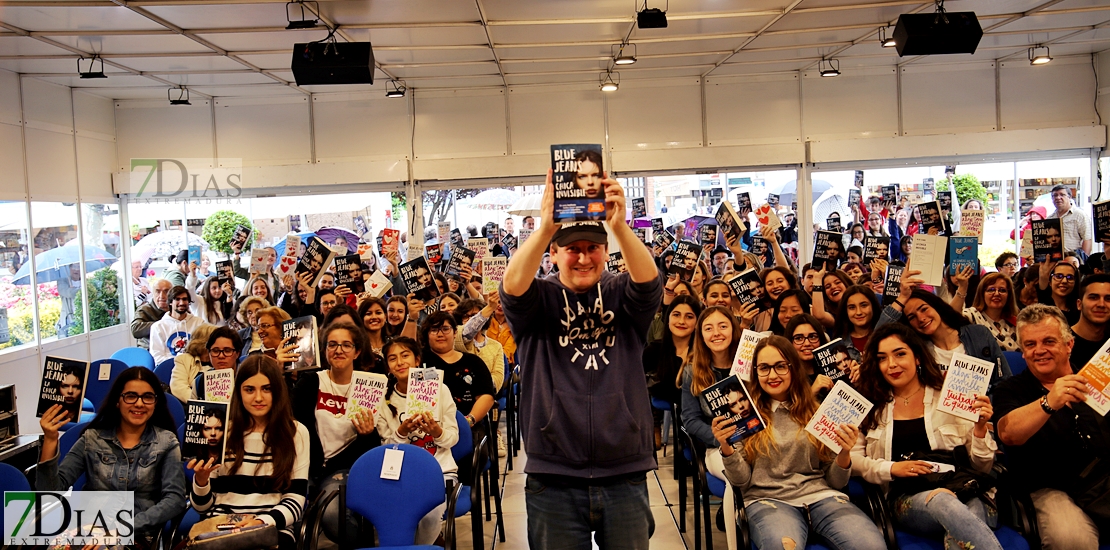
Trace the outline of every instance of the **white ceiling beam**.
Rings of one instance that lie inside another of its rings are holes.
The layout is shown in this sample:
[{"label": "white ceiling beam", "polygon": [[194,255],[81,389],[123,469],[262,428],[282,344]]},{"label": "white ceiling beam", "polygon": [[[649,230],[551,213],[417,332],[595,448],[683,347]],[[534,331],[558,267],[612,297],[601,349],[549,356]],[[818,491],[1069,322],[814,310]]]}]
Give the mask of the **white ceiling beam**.
[{"label": "white ceiling beam", "polygon": [[508,88],[508,83],[505,77],[505,72],[490,32],[487,18],[481,0],[474,0],[476,8],[480,16],[482,29],[491,53],[495,61],[504,86]]}]

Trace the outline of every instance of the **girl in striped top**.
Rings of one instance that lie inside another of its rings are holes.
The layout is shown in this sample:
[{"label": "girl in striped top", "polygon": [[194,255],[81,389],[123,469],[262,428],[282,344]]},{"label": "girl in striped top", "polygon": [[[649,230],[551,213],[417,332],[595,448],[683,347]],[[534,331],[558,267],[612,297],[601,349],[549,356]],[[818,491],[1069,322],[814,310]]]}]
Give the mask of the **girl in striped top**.
[{"label": "girl in striped top", "polygon": [[194,470],[191,500],[197,511],[207,516],[223,514],[253,514],[254,518],[241,522],[241,526],[264,523],[274,525],[279,531],[282,550],[295,548],[294,526],[301,518],[308,490],[309,452],[309,437],[307,429],[293,417],[290,399],[278,361],[256,353],[244,360],[236,374],[236,388],[232,395],[230,418],[224,464],[214,464],[214,458],[202,463],[192,459],[187,467]]}]

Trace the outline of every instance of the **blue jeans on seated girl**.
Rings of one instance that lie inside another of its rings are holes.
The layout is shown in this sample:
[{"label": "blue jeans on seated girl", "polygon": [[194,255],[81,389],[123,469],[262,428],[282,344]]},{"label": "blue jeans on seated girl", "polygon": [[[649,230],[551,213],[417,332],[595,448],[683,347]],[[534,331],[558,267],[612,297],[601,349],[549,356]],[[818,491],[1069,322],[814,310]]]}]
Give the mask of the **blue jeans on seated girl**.
[{"label": "blue jeans on seated girl", "polygon": [[[840,550],[887,550],[885,539],[875,524],[845,496],[833,496],[808,506],[809,520],[813,525],[807,523],[806,508],[790,506],[780,501],[768,499],[759,500],[745,506],[754,548],[766,549],[804,550],[811,530],[823,538],[834,548]],[[787,540],[793,541],[793,546],[788,545]]]},{"label": "blue jeans on seated girl", "polygon": [[965,504],[950,492],[938,491],[930,497],[934,491],[923,491],[912,495],[903,495],[896,498],[893,504],[893,518],[898,528],[920,536],[943,536],[946,550],[952,550],[972,548],[979,550],[1001,550],[1001,546],[991,528],[997,524],[997,512],[988,509],[981,499],[975,498]]}]

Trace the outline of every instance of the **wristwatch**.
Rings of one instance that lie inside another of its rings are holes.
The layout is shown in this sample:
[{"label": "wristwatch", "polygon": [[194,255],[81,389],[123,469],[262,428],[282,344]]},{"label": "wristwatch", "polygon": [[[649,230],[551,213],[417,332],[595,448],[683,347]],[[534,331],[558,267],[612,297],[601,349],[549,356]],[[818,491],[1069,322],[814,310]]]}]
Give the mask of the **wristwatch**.
[{"label": "wristwatch", "polygon": [[1055,413],[1059,409],[1054,409],[1049,405],[1048,400],[1048,396],[1046,395],[1042,397],[1039,403],[1042,409],[1046,414],[1051,415]]},{"label": "wristwatch", "polygon": [[475,418],[472,415],[468,414],[464,416],[472,428],[476,422]]},{"label": "wristwatch", "polygon": [[814,285],[810,288],[812,292],[822,292],[825,290],[824,289],[823,285]]}]

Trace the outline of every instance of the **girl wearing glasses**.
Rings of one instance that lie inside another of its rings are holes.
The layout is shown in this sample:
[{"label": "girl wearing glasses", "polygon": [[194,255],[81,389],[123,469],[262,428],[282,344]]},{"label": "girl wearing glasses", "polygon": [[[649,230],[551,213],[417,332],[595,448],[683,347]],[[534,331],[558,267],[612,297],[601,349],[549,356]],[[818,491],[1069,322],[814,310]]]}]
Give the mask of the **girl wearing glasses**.
[{"label": "girl wearing glasses", "polygon": [[278,528],[280,550],[295,549],[294,527],[301,519],[308,489],[309,455],[309,434],[304,425],[294,419],[288,392],[280,364],[269,356],[254,354],[243,361],[236,374],[235,387],[229,408],[229,428],[226,433],[226,456],[223,464],[215,464],[213,459],[203,462],[191,459],[186,467],[194,471],[191,493],[192,506],[204,516],[223,514],[251,514],[239,526],[270,524]]},{"label": "girl wearing glasses", "polygon": [[[367,451],[379,445],[381,441],[375,429],[375,417],[367,410],[361,411],[356,417],[348,418],[346,413],[349,397],[353,388],[352,379],[360,356],[371,353],[369,343],[364,332],[348,322],[333,322],[322,329],[320,339],[330,368],[299,376],[292,402],[294,418],[306,428],[309,435],[309,478],[322,494],[337,488],[342,477],[334,474],[348,471],[355,461]],[[334,501],[325,513],[324,529],[331,540],[338,540],[338,501]],[[351,523],[347,532],[351,535],[358,534],[357,524]]]},{"label": "girl wearing glasses", "polygon": [[989,362],[995,365],[991,383],[992,387],[999,379],[1011,376],[1011,371],[994,335],[985,327],[970,322],[935,294],[916,288],[924,282],[918,277],[920,271],[912,269],[912,265],[907,267],[902,276],[899,297],[884,309],[878,323],[879,327],[898,322],[908,325],[924,339],[926,348],[941,370],[946,370],[956,352],[970,355]]},{"label": "girl wearing glasses", "polygon": [[[724,468],[717,440],[711,426],[711,412],[701,394],[705,389],[729,375],[741,333],[740,324],[730,310],[720,306],[713,306],[705,309],[698,318],[694,336],[691,359],[682,367],[678,378],[680,382],[681,418],[683,426],[688,433],[707,447],[705,458],[706,468],[719,477],[723,477]],[[731,486],[727,484],[723,501],[726,518],[734,517],[735,513]],[[735,522],[725,521],[726,537],[729,549],[735,547]]]},{"label": "girl wearing glasses", "polygon": [[991,470],[997,445],[987,429],[993,412],[988,396],[976,396],[973,408],[980,414],[977,423],[939,410],[943,374],[923,341],[907,326],[892,322],[877,329],[865,351],[859,391],[875,405],[859,427],[864,435],[852,451],[852,473],[881,486],[887,494],[898,528],[923,536],[944,535],[946,548],[975,548],[981,550],[1002,550],[989,525],[995,521],[982,500],[973,496],[965,504],[949,489],[929,486],[921,476],[933,473],[934,463],[921,458],[933,458],[937,452],[952,455],[958,450],[967,457],[968,468],[985,474]]},{"label": "girl wearing glasses", "polygon": [[1063,312],[1070,326],[1079,323],[1080,313],[1077,306],[1079,281],[1080,275],[1077,268],[1072,263],[1062,262],[1047,262],[1041,265],[1037,288],[1037,295],[1039,303],[1057,307]]},{"label": "girl wearing glasses", "polygon": [[238,364],[243,343],[235,331],[226,326],[214,328],[203,340],[194,333],[194,338],[190,343],[190,348],[195,343],[204,348],[207,363],[199,365],[197,369],[183,370],[180,364],[176,365],[171,377],[170,390],[173,395],[183,402],[193,399],[204,398],[203,378],[199,375],[209,370],[222,369],[234,369]]},{"label": "girl wearing glasses", "polygon": [[963,316],[973,323],[987,328],[996,339],[1000,348],[1004,351],[1021,351],[1017,342],[1016,321],[1018,310],[1011,280],[1005,274],[994,272],[984,276],[976,292],[972,306],[963,309]]},{"label": "girl wearing glasses", "polygon": [[828,343],[828,339],[820,322],[814,316],[802,313],[792,318],[784,330],[785,337],[793,343],[795,349],[798,353],[800,365],[810,384],[812,394],[820,400],[834,385],[833,381],[827,376],[817,371],[817,363],[813,351],[817,348]]},{"label": "girl wearing glasses", "polygon": [[742,488],[754,547],[759,548],[783,547],[805,548],[810,531],[829,541],[834,548],[881,550],[886,548],[885,540],[875,524],[840,491],[848,482],[852,465],[851,453],[860,432],[853,426],[841,423],[833,436],[841,448],[837,453],[803,430],[819,406],[809,389],[799,355],[790,341],[780,336],[772,336],[758,343],[754,352],[753,374],[757,382],[751,389],[753,404],[760,412],[766,424],[766,429],[732,446],[726,441],[735,429],[723,416],[713,419],[713,432],[719,444],[725,473],[730,482]]},{"label": "girl wearing glasses", "polygon": [[134,491],[136,541],[141,548],[148,548],[155,533],[185,508],[185,477],[181,465],[180,448],[161,384],[151,370],[141,367],[131,367],[117,377],[95,417],[59,464],[59,429],[71,420],[60,405],[53,405],[39,420],[44,433],[35,488],[40,491],[66,491],[82,474],[86,476],[84,491]]}]

